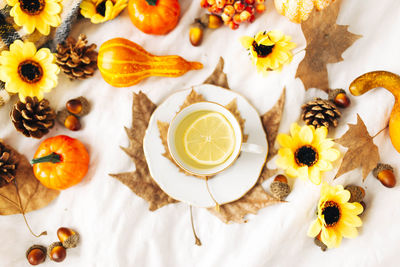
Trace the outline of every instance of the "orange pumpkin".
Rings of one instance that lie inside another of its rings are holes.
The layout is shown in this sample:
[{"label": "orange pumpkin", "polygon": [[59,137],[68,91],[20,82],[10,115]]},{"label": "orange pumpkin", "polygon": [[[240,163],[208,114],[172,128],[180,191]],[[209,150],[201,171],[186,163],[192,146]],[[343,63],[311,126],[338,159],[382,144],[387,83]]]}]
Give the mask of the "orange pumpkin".
[{"label": "orange pumpkin", "polygon": [[45,186],[52,189],[61,190],[68,188],[80,182],[87,173],[89,164],[89,155],[84,145],[79,140],[63,135],[59,135],[45,140],[39,146],[32,161],[34,174],[37,179]]},{"label": "orange pumpkin", "polygon": [[180,13],[180,6],[178,0],[129,0],[128,9],[129,15],[132,22],[137,28],[143,32],[148,34],[152,34],[161,35],[166,34],[176,27],[179,19]]},{"label": "orange pumpkin", "polygon": [[116,87],[125,87],[137,84],[139,82],[143,79],[150,76],[155,76],[176,77],[185,74],[187,71],[200,69],[204,66],[198,62],[189,62],[179,56],[172,55],[170,56],[156,56],[149,53],[137,44],[126,39],[122,38],[114,38],[103,43],[99,50],[97,64],[103,78],[109,84]]}]

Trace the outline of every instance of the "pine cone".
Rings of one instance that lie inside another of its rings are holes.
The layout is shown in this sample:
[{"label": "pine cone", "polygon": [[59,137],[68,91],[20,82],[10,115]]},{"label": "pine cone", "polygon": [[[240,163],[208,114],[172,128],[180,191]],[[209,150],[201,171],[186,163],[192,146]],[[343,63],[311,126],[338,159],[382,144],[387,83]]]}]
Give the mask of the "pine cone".
[{"label": "pine cone", "polygon": [[63,42],[57,45],[56,63],[60,68],[71,80],[76,79],[85,79],[92,76],[97,68],[97,56],[98,54],[95,50],[97,46],[93,44],[86,46],[87,42],[86,35],[80,34],[77,42],[73,37],[68,37],[65,42]]},{"label": "pine cone", "polygon": [[50,129],[54,126],[55,122],[56,114],[54,110],[49,106],[49,101],[45,99],[38,101],[37,97],[28,97],[25,99],[26,103],[19,101],[15,104],[10,114],[13,123],[16,129],[21,132],[28,137],[40,138],[44,135],[48,133]]},{"label": "pine cone", "polygon": [[16,173],[16,166],[18,162],[18,158],[1,142],[0,143],[0,188],[8,184],[14,180]]},{"label": "pine cone", "polygon": [[307,125],[312,125],[317,128],[323,126],[328,127],[330,126],[337,127],[338,123],[338,119],[340,118],[341,114],[340,112],[334,103],[328,100],[324,100],[319,98],[315,98],[315,99],[307,103],[302,106],[303,111],[301,116],[302,120],[304,120]]}]

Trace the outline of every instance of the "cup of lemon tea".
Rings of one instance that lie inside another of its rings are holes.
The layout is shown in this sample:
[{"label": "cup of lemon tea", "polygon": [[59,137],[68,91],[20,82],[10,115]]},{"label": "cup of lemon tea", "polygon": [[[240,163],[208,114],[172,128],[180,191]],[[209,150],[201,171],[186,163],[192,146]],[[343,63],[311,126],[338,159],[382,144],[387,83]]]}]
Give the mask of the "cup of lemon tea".
[{"label": "cup of lemon tea", "polygon": [[171,122],[168,130],[167,141],[169,151],[174,161],[183,169],[189,173],[200,176],[212,176],[224,170],[233,164],[238,157],[241,151],[253,153],[262,153],[264,149],[260,146],[255,144],[243,143],[243,134],[239,123],[235,116],[227,109],[219,104],[211,102],[199,102],[190,105],[181,110],[174,118]]}]

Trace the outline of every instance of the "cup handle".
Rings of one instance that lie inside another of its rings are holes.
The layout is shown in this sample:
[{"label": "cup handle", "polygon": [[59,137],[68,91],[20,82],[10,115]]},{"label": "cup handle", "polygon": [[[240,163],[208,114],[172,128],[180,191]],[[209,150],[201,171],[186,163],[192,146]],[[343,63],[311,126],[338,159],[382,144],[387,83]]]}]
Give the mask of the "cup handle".
[{"label": "cup handle", "polygon": [[264,152],[264,148],[258,145],[254,144],[246,143],[242,143],[241,150],[242,152],[246,152],[259,154]]}]

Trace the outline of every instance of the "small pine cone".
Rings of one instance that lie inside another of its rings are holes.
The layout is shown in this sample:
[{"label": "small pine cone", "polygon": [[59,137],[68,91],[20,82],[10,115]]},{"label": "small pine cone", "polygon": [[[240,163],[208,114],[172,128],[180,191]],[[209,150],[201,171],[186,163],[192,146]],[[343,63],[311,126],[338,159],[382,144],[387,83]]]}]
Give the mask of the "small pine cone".
[{"label": "small pine cone", "polygon": [[92,76],[97,68],[97,56],[98,54],[95,50],[97,46],[94,44],[87,46],[87,42],[86,35],[80,34],[77,41],[72,37],[68,37],[65,42],[58,44],[57,47],[56,62],[60,68],[71,80],[78,79],[85,79]]},{"label": "small pine cone", "polygon": [[16,173],[16,171],[18,160],[17,156],[10,150],[1,142],[0,143],[0,188],[8,184],[14,180]]},{"label": "small pine cone", "polygon": [[334,103],[328,100],[324,100],[319,98],[315,98],[314,100],[310,101],[302,106],[302,113],[301,117],[304,122],[308,125],[312,125],[317,128],[324,126],[328,128],[330,126],[337,127],[338,123],[338,119],[340,118],[341,114],[340,112]]},{"label": "small pine cone", "polygon": [[45,99],[40,101],[35,97],[28,97],[25,99],[26,103],[19,101],[15,104],[10,114],[13,123],[16,129],[21,132],[27,137],[41,138],[44,135],[48,133],[50,129],[54,126],[55,122],[56,114],[54,110],[49,106],[49,101]]}]

